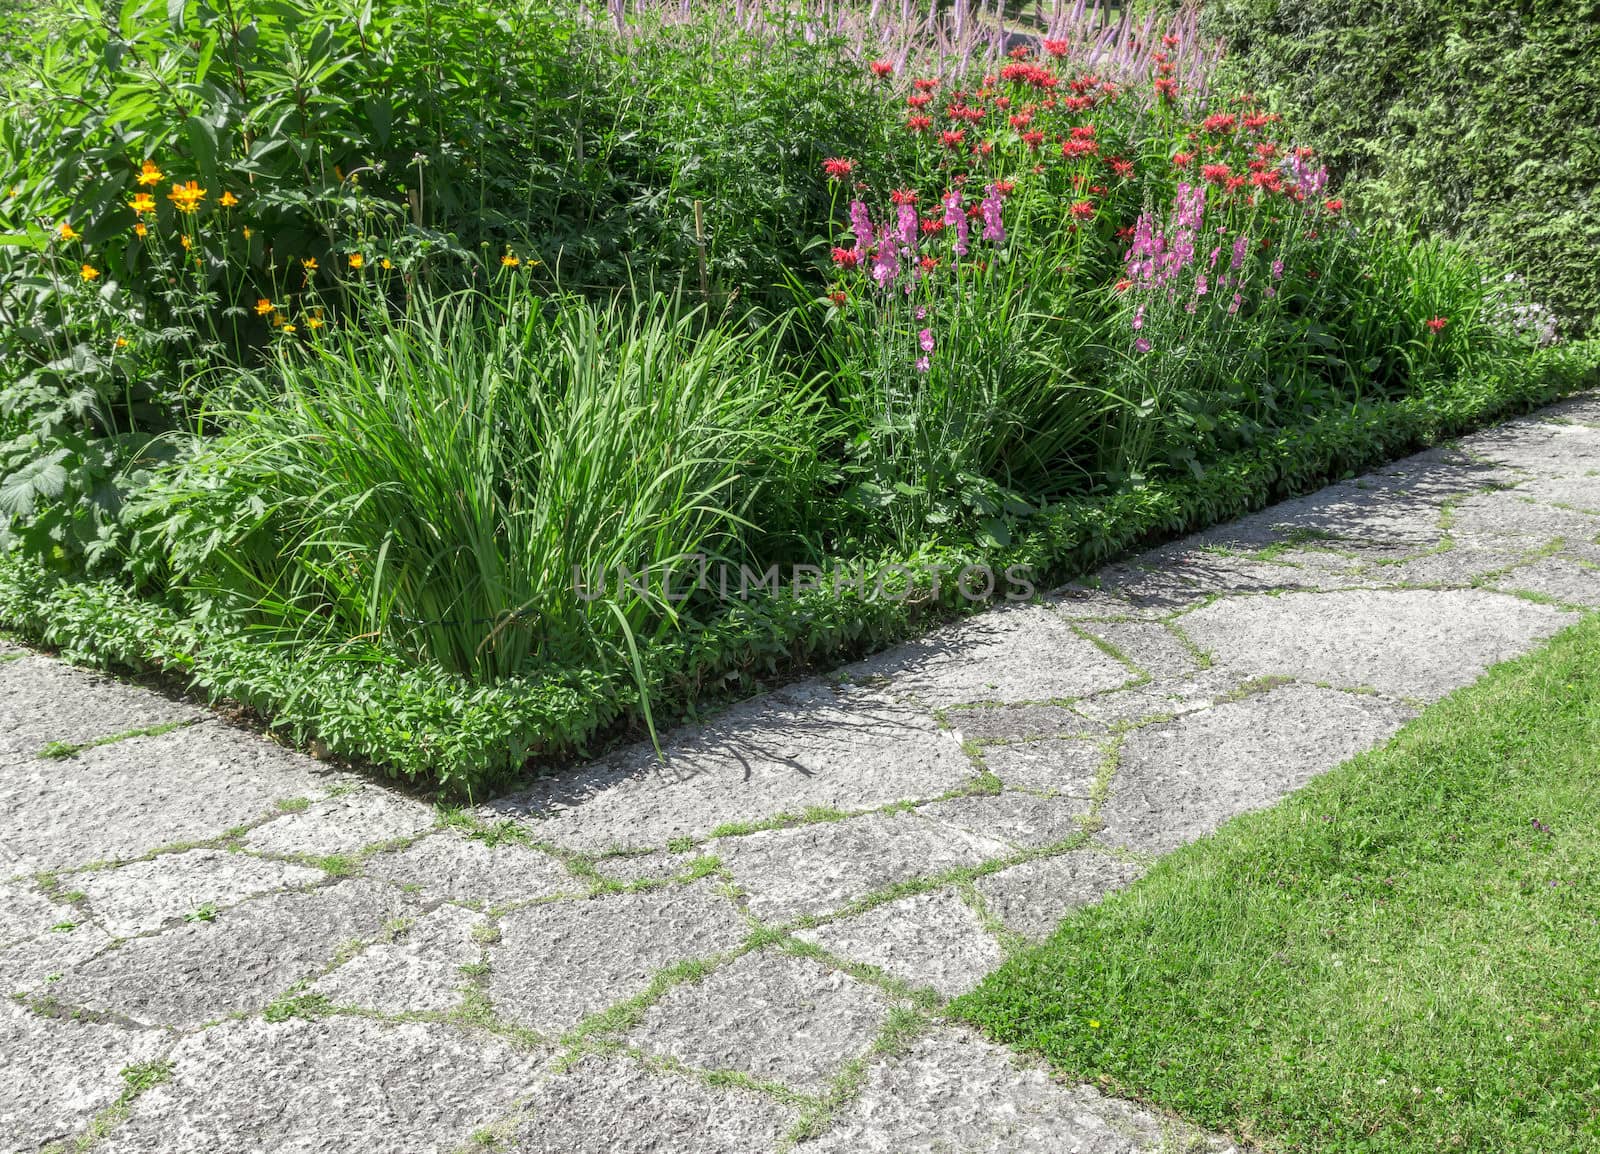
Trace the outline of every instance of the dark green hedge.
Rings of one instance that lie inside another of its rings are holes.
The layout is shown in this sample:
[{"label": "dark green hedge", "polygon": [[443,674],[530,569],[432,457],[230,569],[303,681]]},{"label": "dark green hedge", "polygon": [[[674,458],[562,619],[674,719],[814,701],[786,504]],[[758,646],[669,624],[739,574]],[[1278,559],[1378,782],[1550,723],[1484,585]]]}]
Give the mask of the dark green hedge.
[{"label": "dark green hedge", "polygon": [[[464,797],[505,786],[531,765],[570,758],[640,718],[638,695],[631,674],[579,670],[483,686],[379,652],[282,655],[242,637],[218,636],[113,583],[75,581],[46,573],[23,556],[0,553],[0,624],[86,663],[167,673],[213,700],[230,699],[257,710],[291,741],[319,740],[331,753],[370,761],[389,773]],[[1462,381],[1397,400],[1366,403],[1325,415],[1212,465],[1205,474],[1056,506],[1038,518],[1027,537],[993,554],[943,549],[900,561],[954,571],[969,563],[1030,566],[1038,582],[1065,580],[1138,546],[1225,521],[1357,470],[1600,381],[1600,342],[1548,350],[1512,379]],[[658,725],[708,702],[747,692],[760,681],[887,646],[973,606],[959,600],[948,580],[943,601],[926,592],[904,601],[834,593],[831,573],[820,591],[740,603],[724,617],[652,645],[643,656]]]},{"label": "dark green hedge", "polygon": [[1457,234],[1495,262],[1525,275],[1541,302],[1557,310],[1570,334],[1592,328],[1600,314],[1600,0],[1203,0],[1204,31],[1227,41],[1230,63],[1226,84],[1265,95],[1295,123],[1297,138],[1318,148],[1344,182],[1345,195],[1423,227]]}]

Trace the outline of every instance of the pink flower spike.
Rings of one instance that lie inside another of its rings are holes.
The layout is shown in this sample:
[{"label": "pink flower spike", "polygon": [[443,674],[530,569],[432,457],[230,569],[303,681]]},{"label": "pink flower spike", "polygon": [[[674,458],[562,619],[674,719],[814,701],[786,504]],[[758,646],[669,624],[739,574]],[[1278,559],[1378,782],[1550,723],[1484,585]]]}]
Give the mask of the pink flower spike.
[{"label": "pink flower spike", "polygon": [[1148,353],[1151,349],[1151,343],[1146,339],[1141,337],[1136,339],[1134,343],[1135,350],[1140,353]]},{"label": "pink flower spike", "polygon": [[929,371],[930,365],[930,361],[927,355],[918,358],[914,365],[919,373],[925,374]]},{"label": "pink flower spike", "polygon": [[924,328],[918,334],[918,340],[920,348],[926,353],[931,353],[934,349],[936,343],[930,328]]}]

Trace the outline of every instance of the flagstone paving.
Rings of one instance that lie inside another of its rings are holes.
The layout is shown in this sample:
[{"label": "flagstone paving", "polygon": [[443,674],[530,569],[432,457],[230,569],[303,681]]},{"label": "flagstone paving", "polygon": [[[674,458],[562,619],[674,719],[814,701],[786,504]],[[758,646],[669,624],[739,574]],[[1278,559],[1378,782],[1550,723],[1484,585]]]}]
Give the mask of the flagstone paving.
[{"label": "flagstone paving", "polygon": [[1032,604],[997,609],[829,675],[786,687],[664,736],[664,761],[640,744],[460,813],[272,744],[192,704],[0,642],[0,993],[0,1150],[185,1151],[891,1151],[1132,1152],[1236,1149],[1147,1108],[1069,1084],[951,1021],[943,1005],[1070,912],[1132,882],[1158,857],[1388,738],[1421,708],[1600,606],[1600,399],[1588,396],[1121,562]]}]

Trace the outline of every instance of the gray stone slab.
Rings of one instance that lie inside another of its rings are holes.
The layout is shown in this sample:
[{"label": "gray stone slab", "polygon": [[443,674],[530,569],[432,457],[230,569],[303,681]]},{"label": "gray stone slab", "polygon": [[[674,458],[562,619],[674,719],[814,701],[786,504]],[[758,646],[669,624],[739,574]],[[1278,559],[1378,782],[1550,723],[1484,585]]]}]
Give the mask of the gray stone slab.
[{"label": "gray stone slab", "polygon": [[1530,420],[1516,421],[1461,439],[1462,449],[1478,457],[1544,477],[1579,476],[1600,468],[1600,430],[1582,425],[1543,423],[1536,417]]},{"label": "gray stone slab", "polygon": [[1472,587],[1483,577],[1517,564],[1526,555],[1522,549],[1453,541],[1448,548],[1419,555],[1396,564],[1375,567],[1373,573],[1377,583],[1390,588],[1413,586]]},{"label": "gray stone slab", "polygon": [[312,1021],[297,1017],[278,1023],[255,1020],[228,1022],[180,1041],[172,1052],[172,1079],[138,1097],[127,1120],[96,1148],[97,1154],[193,1154],[197,1151],[269,1151],[302,1154],[344,1154],[355,1151],[449,1152],[462,1147],[475,1130],[499,1120],[536,1080],[547,1060],[543,1054],[518,1048],[494,1036],[432,1023],[386,1023],[358,1017],[331,1017]]},{"label": "gray stone slab", "polygon": [[1586,393],[1558,402],[1541,410],[1538,418],[1547,423],[1570,423],[1600,428],[1600,394]]},{"label": "gray stone slab", "polygon": [[973,989],[985,974],[1005,960],[1003,950],[973,911],[951,890],[943,890],[884,903],[854,917],[798,932],[797,937],[817,944],[838,957],[875,967],[912,985],[928,987],[945,997],[954,997]]},{"label": "gray stone slab", "polygon": [[8,1000],[0,1001],[0,1148],[6,1151],[33,1150],[52,1142],[66,1142],[82,1132],[97,1113],[113,1104],[126,1086],[119,1072],[127,1067],[154,1060],[170,1042],[162,1032],[36,1016]]},{"label": "gray stone slab", "polygon": [[712,1086],[692,1077],[655,1070],[643,1062],[621,1056],[596,1056],[584,1060],[570,1072],[544,1081],[521,1112],[528,1118],[515,1131],[507,1148],[517,1154],[621,1154],[626,1151],[658,1151],[662,1154],[746,1154],[773,1149],[799,1116],[798,1110],[768,1095],[743,1088]]},{"label": "gray stone slab", "polygon": [[698,850],[679,853],[658,851],[642,854],[622,855],[599,858],[593,862],[596,872],[606,879],[627,884],[650,881],[669,882],[685,878],[694,867],[694,863],[703,856]]},{"label": "gray stone slab", "polygon": [[1522,654],[1575,619],[1573,614],[1490,592],[1461,590],[1410,590],[1341,592],[1230,599],[1198,610],[1182,619],[1184,628],[1221,665],[1252,675],[1284,675],[1346,687],[1369,687],[1397,696],[1432,700],[1477,679],[1489,665]]},{"label": "gray stone slab", "polygon": [[6,755],[35,755],[50,742],[78,744],[136,729],[202,719],[207,714],[197,706],[89,670],[76,668],[51,658],[32,654],[0,664],[0,761]]},{"label": "gray stone slab", "polygon": [[1052,933],[1058,923],[1075,909],[1096,902],[1142,875],[1145,867],[1090,849],[1025,862],[977,880],[974,885],[989,911],[1011,931],[1031,939],[1041,939]]},{"label": "gray stone slab", "polygon": [[955,741],[924,712],[863,689],[836,689],[809,681],[736,706],[705,726],[689,727],[669,735],[661,762],[649,744],[632,747],[602,762],[543,781],[529,791],[484,807],[491,820],[508,815],[525,821],[534,838],[575,849],[658,848],[677,837],[705,838],[721,825],[760,820],[813,807],[853,810],[936,796],[968,782],[977,771]]},{"label": "gray stone slab", "polygon": [[1001,705],[949,710],[944,716],[957,740],[1004,741],[1050,736],[1079,735],[1104,732],[1104,727],[1090,721],[1070,707],[1056,705]]},{"label": "gray stone slab", "polygon": [[11,848],[15,864],[30,871],[65,868],[101,861],[133,859],[159,847],[217,838],[230,829],[274,812],[276,799],[319,796],[345,777],[248,732],[213,720],[154,737],[134,738],[87,750],[69,759],[30,760],[0,773],[0,845]]},{"label": "gray stone slab", "polygon": [[461,966],[479,961],[483,950],[477,934],[490,923],[484,916],[453,905],[444,905],[409,922],[396,926],[377,942],[313,984],[310,992],[327,996],[334,1004],[395,1014],[428,1011],[446,1011],[458,1005],[466,978],[461,972]]},{"label": "gray stone slab", "polygon": [[501,940],[491,951],[491,997],[499,1013],[552,1037],[575,1025],[584,1017],[644,992],[657,971],[687,960],[713,957],[741,943],[750,931],[734,905],[707,880],[693,885],[607,895],[588,900],[556,901],[517,910],[501,918]]},{"label": "gray stone slab", "polygon": [[1501,577],[1494,586],[1501,590],[1531,592],[1553,598],[1563,603],[1600,609],[1600,567],[1556,556],[1544,558],[1534,563],[1517,568]]},{"label": "gray stone slab", "polygon": [[1005,791],[998,794],[973,795],[923,806],[917,811],[923,816],[960,829],[974,835],[1020,849],[1037,849],[1056,845],[1078,834],[1091,807],[1087,797],[1060,796],[1044,798],[1032,793]]},{"label": "gray stone slab", "polygon": [[1170,629],[1162,623],[1123,622],[1081,626],[1087,631],[1117,649],[1123,657],[1149,676],[1179,677],[1198,670],[1199,663],[1195,653]]},{"label": "gray stone slab", "polygon": [[[1519,492],[1542,502],[1574,509],[1594,515],[1600,515],[1600,467],[1592,471],[1578,475],[1554,478],[1533,478],[1518,487]],[[1600,527],[1594,531],[1600,534]]]},{"label": "gray stone slab", "polygon": [[288,813],[254,829],[244,841],[253,850],[274,854],[321,856],[347,854],[420,834],[434,826],[437,816],[430,804],[384,789],[368,786],[321,800],[298,812]]},{"label": "gray stone slab", "polygon": [[1270,805],[1324,771],[1389,739],[1410,717],[1409,711],[1377,698],[1296,684],[1137,731],[1127,737],[1109,797],[1099,814],[1106,825],[1099,838],[1108,845],[1161,854],[1210,833],[1233,815]]},{"label": "gray stone slab", "polygon": [[63,925],[74,923],[72,930],[50,930],[30,939],[19,942],[0,950],[0,994],[43,994],[51,991],[58,980],[76,967],[85,963],[111,946],[113,941],[109,934],[84,919],[83,913],[64,911],[58,921]]},{"label": "gray stone slab", "polygon": [[830,913],[887,886],[1014,854],[1010,846],[910,812],[887,815],[879,814],[715,840],[707,849],[721,858],[746,897],[746,907],[752,915],[768,923],[785,922],[806,915]]},{"label": "gray stone slab", "polygon": [[1558,538],[1586,541],[1600,534],[1600,517],[1535,500],[1519,489],[1480,494],[1463,500],[1454,510],[1451,533],[1454,538],[1470,544],[1512,550],[1539,549]]},{"label": "gray stone slab", "polygon": [[1073,632],[1060,615],[1040,605],[1019,605],[994,609],[851,666],[843,672],[854,679],[885,679],[889,693],[907,696],[934,707],[981,702],[1009,703],[1071,698],[1125,684],[1134,676],[1128,668]]},{"label": "gray stone slab", "polygon": [[1013,744],[985,746],[983,754],[986,767],[1008,787],[1026,789],[1071,798],[1088,798],[1106,752],[1099,741],[1081,738],[1042,738]]},{"label": "gray stone slab", "polygon": [[1044,603],[1065,620],[1073,622],[1122,618],[1147,618],[1149,613],[1111,592],[1077,582],[1073,582],[1052,591],[1044,597]]},{"label": "gray stone slab", "polygon": [[840,1111],[835,1126],[807,1148],[821,1154],[1066,1154],[1148,1154],[1176,1150],[1232,1151],[1224,1140],[1205,1138],[1193,1129],[1148,1110],[1105,1097],[1091,1087],[1058,1084],[1045,1069],[1019,1058],[965,1030],[941,1028],[913,1042],[906,1052],[874,1061],[861,1093]]},{"label": "gray stone slab", "polygon": [[283,893],[247,902],[219,913],[214,920],[186,922],[151,936],[131,939],[75,968],[50,988],[50,994],[69,1006],[115,1012],[142,1023],[189,1027],[237,1011],[259,1010],[300,980],[314,976],[352,943],[373,936],[390,920],[409,912],[405,897],[391,888],[360,880],[350,880],[309,893]]},{"label": "gray stone slab", "polygon": [[0,949],[44,934],[66,917],[75,916],[71,907],[59,904],[46,896],[31,882],[20,881],[0,884]]},{"label": "gray stone slab", "polygon": [[695,1069],[737,1071],[763,1082],[778,1082],[805,1093],[823,1094],[845,1063],[870,1047],[892,1004],[879,990],[808,958],[769,949],[748,954],[696,981],[676,985],[651,1007],[626,1040],[648,1054],[670,1057]]},{"label": "gray stone slab", "polygon": [[1218,701],[1238,691],[1249,675],[1230,668],[1209,668],[1182,678],[1160,678],[1130,689],[1086,699],[1075,704],[1074,709],[1102,733],[1111,729],[1147,723],[1153,719],[1174,717],[1210,708]]},{"label": "gray stone slab", "polygon": [[373,855],[364,862],[365,874],[416,888],[426,897],[493,906],[584,892],[588,886],[572,875],[558,859],[533,847],[510,840],[491,844],[447,830],[422,838],[403,850]]},{"label": "gray stone slab", "polygon": [[86,894],[94,921],[113,935],[126,937],[153,931],[171,919],[179,919],[206,906],[224,907],[253,896],[314,885],[327,879],[323,871],[291,863],[272,861],[226,850],[200,849],[166,855],[113,868],[69,875],[61,881],[62,887]]}]

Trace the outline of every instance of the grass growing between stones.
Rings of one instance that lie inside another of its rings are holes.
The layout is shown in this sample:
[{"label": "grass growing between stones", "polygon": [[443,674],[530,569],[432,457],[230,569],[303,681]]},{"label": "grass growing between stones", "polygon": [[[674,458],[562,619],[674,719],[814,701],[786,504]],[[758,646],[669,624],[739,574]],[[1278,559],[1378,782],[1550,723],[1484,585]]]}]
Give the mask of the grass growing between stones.
[{"label": "grass growing between stones", "polygon": [[1600,793],[1600,616],[1591,615],[1535,654],[1496,668],[1486,679],[1432,707],[1384,748],[1337,767],[1274,808],[1233,820],[1215,835],[1172,854],[1130,888],[1065,920],[1047,942],[1013,959],[951,1008],[1001,1041],[1044,1054],[1064,1073],[1174,1110],[1207,1127],[1226,1127],[1275,1151],[1565,1151],[1600,1148]]}]

